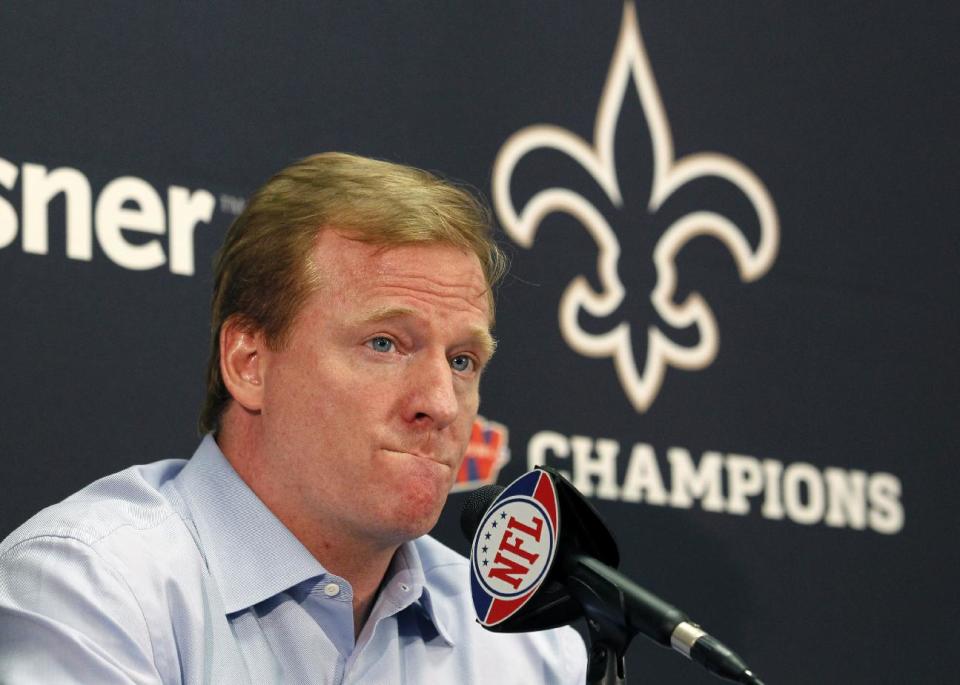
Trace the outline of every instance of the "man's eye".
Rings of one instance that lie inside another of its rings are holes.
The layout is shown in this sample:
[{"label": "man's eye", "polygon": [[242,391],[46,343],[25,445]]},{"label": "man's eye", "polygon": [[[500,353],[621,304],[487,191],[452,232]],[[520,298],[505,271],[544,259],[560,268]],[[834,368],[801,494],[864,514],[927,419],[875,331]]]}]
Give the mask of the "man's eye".
[{"label": "man's eye", "polygon": [[379,336],[372,339],[367,343],[374,351],[387,353],[393,351],[394,347],[393,341],[386,337]]},{"label": "man's eye", "polygon": [[456,371],[461,372],[467,372],[472,370],[475,366],[474,360],[470,357],[466,355],[459,355],[452,358],[450,363],[452,368]]}]

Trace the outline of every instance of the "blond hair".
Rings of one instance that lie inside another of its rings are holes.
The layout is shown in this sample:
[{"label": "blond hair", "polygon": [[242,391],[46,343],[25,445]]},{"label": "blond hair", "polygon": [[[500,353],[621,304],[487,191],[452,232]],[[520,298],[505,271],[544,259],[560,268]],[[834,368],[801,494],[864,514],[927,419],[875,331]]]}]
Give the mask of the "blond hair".
[{"label": "blond hair", "polygon": [[250,198],[242,214],[232,223],[214,263],[214,283],[211,313],[211,336],[207,375],[207,393],[198,424],[202,433],[218,431],[221,416],[231,398],[221,375],[219,339],[224,322],[235,317],[251,327],[263,331],[271,349],[281,349],[294,318],[310,294],[318,287],[318,279],[310,256],[320,232],[331,227],[364,242],[388,246],[425,242],[451,244],[476,255],[486,278],[492,318],[493,312],[492,288],[505,272],[505,257],[493,239],[489,209],[474,193],[425,171],[408,166],[341,153],[322,153],[302,159],[276,174]]}]

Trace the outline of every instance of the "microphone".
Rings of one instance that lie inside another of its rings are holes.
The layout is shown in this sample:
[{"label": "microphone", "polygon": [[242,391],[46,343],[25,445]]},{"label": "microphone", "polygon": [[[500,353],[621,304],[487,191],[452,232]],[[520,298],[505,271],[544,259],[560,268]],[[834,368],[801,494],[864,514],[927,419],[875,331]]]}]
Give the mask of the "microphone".
[{"label": "microphone", "polygon": [[460,522],[463,533],[471,542],[471,588],[479,622],[490,631],[509,632],[539,630],[561,626],[585,615],[592,644],[587,682],[623,682],[623,655],[631,639],[638,632],[700,664],[719,677],[744,685],[764,685],[739,656],[690,620],[683,612],[644,589],[615,569],[620,558],[613,536],[592,505],[564,478],[550,467],[537,467],[506,487],[489,485],[472,492],[463,505]]}]

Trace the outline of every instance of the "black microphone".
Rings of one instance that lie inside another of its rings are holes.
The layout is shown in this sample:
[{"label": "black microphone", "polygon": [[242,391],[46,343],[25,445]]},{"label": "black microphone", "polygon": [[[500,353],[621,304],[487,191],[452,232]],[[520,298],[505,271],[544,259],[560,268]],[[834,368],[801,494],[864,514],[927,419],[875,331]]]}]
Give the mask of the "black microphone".
[{"label": "black microphone", "polygon": [[[521,481],[531,481],[535,474],[546,474],[553,484],[559,508],[557,523],[560,530],[556,553],[543,583],[533,589],[533,597],[501,623],[491,625],[481,617],[480,621],[487,629],[505,632],[539,630],[562,625],[585,615],[593,644],[588,682],[601,682],[604,645],[612,647],[620,659],[619,678],[623,679],[622,658],[630,639],[639,631],[662,646],[672,648],[722,678],[744,685],[763,685],[761,681],[734,652],[704,631],[681,611],[642,588],[617,570],[619,555],[610,531],[590,503],[559,473],[548,467],[539,467],[536,471],[526,474],[507,487],[492,485],[475,490],[464,502],[460,523],[464,535],[472,541],[471,562],[474,574],[483,573],[474,561],[480,525],[490,518],[488,513],[522,497],[513,492]],[[517,538],[504,533],[508,550],[518,548]],[[474,598],[477,607],[477,584],[474,578]],[[486,545],[496,547],[495,541],[488,541]]]}]

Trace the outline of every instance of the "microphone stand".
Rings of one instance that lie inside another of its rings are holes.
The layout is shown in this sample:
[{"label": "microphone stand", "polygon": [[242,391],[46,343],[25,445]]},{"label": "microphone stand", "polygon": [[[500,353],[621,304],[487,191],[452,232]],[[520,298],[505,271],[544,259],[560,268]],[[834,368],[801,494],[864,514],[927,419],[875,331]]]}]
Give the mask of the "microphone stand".
[{"label": "microphone stand", "polygon": [[588,665],[586,681],[587,685],[626,685],[625,662],[626,651],[637,630],[624,620],[627,615],[625,598],[622,592],[610,579],[590,568],[589,559],[577,554],[568,561],[566,586],[582,608],[587,624],[589,641],[588,648]]},{"label": "microphone stand", "polygon": [[594,558],[580,554],[572,554],[564,565],[567,589],[580,606],[586,619],[590,641],[587,685],[626,685],[624,657],[630,642],[638,632],[642,632],[660,645],[680,652],[720,677],[743,685],[764,685],[735,653],[691,622],[686,614],[637,585],[615,569]]},{"label": "microphone stand", "polygon": [[587,685],[626,685],[624,656],[627,645],[618,643],[617,639],[611,639],[600,624],[589,617],[587,621],[590,640],[590,645],[588,657],[588,667],[586,681]]}]

